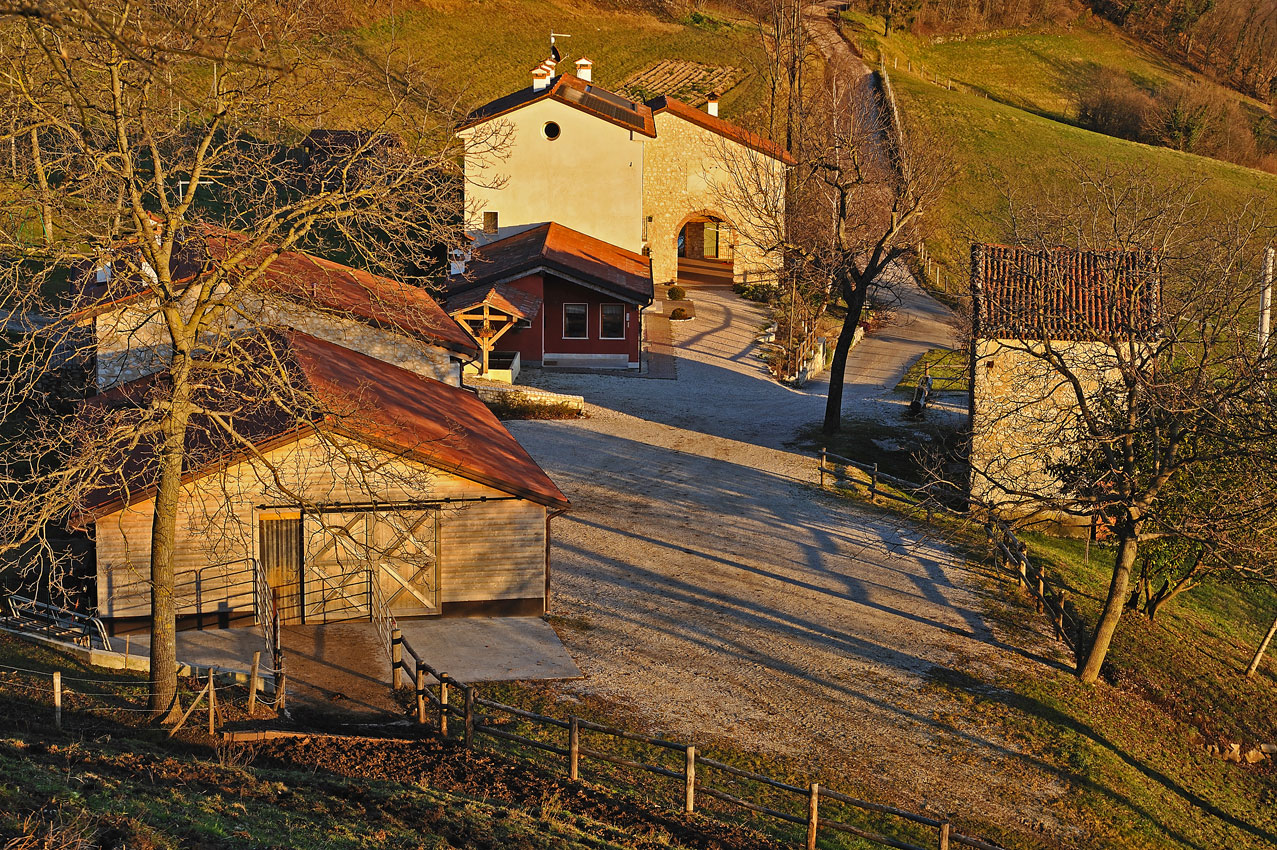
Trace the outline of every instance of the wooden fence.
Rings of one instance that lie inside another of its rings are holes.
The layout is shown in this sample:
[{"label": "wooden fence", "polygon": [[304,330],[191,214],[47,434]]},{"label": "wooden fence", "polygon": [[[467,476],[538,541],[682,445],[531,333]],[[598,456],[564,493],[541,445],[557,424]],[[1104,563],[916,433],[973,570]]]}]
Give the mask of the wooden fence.
[{"label": "wooden fence", "polygon": [[[570,780],[579,780],[582,764],[589,759],[669,780],[685,814],[696,813],[702,798],[709,798],[805,829],[803,848],[814,850],[821,830],[852,835],[882,846],[911,850],[963,846],[987,850],[1003,850],[997,845],[952,830],[949,818],[936,818],[855,798],[812,783],[805,788],[704,756],[695,744],[681,743],[590,721],[576,716],[556,718],[480,697],[478,687],[466,684],[429,665],[396,628],[392,637],[392,679],[396,690],[411,682],[415,694],[417,720],[444,738],[460,739],[467,749],[478,748],[481,735],[511,743],[560,765]],[[929,832],[934,838],[927,847],[827,816],[833,804],[910,825],[913,830]],[[634,742],[673,755],[672,763],[663,765],[621,755],[583,740],[586,732],[605,740]],[[764,791],[783,800],[794,800],[798,812],[785,810],[770,798],[758,799]],[[653,785],[643,784],[643,791],[653,795]],[[733,794],[722,786],[733,784]]]},{"label": "wooden fence", "polygon": [[[1009,571],[1015,576],[1018,586],[1033,597],[1036,610],[1047,615],[1057,639],[1062,640],[1075,655],[1079,650],[1079,636],[1083,631],[1080,621],[1067,609],[1067,593],[1062,587],[1057,587],[1040,565],[1034,563],[1027,555],[1027,547],[1008,524],[985,510],[984,529],[988,546],[996,569]],[[872,503],[882,499],[899,502],[925,510],[928,522],[932,521],[934,513],[942,512],[966,521],[973,520],[969,514],[947,505],[937,497],[934,487],[914,483],[880,472],[877,464],[866,464],[831,453],[822,448],[819,458],[820,483],[823,490],[828,480],[852,488],[863,487]]]}]

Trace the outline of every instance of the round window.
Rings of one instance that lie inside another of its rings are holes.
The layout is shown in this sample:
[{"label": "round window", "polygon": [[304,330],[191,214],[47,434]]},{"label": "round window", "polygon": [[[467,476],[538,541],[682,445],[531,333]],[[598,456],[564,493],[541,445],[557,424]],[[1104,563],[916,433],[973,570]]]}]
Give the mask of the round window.
[{"label": "round window", "polygon": [[551,121],[546,123],[543,128],[543,133],[546,139],[551,140],[555,140],[560,136],[561,130],[560,126],[555,122]]}]

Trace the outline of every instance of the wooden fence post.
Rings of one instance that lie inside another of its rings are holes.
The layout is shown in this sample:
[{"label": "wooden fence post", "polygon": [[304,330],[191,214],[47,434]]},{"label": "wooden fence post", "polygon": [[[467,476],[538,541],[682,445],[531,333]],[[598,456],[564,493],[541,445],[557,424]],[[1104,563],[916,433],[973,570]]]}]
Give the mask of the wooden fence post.
[{"label": "wooden fence post", "polygon": [[685,768],[684,775],[685,783],[684,810],[687,815],[695,812],[695,771],[696,747],[689,744],[686,748]]},{"label": "wooden fence post", "polygon": [[1246,671],[1245,675],[1249,678],[1253,678],[1258,670],[1264,655],[1268,647],[1275,635],[1277,635],[1277,619],[1275,619],[1272,625],[1261,642],[1253,658]]},{"label": "wooden fence post", "polygon": [[402,665],[402,634],[400,629],[394,628],[391,635],[392,681],[393,690],[398,691],[402,686],[401,663]]},{"label": "wooden fence post", "polygon": [[820,462],[819,466],[820,482],[820,486],[822,490],[825,488],[826,458],[826,448],[822,446],[820,453]]},{"label": "wooden fence post", "polygon": [[464,745],[466,749],[473,749],[474,722],[473,716],[474,700],[474,686],[466,685],[463,690],[464,702]]},{"label": "wooden fence post", "polygon": [[52,673],[53,681],[53,693],[55,720],[56,729],[62,730],[62,676],[60,671],[56,671]]},{"label": "wooden fence post", "polygon": [[216,698],[214,676],[216,668],[210,666],[208,674],[208,688],[209,692],[208,699],[209,718],[208,719],[208,731],[211,738],[216,735]]},{"label": "wooden fence post", "polygon": [[810,790],[806,842],[806,850],[816,850],[816,843],[819,819],[819,783],[811,783]]},{"label": "wooden fence post", "polygon": [[950,825],[949,818],[945,817],[941,822],[939,827],[938,850],[949,850],[950,844]]},{"label": "wooden fence post", "polygon": [[417,722],[424,725],[426,722],[425,689],[425,669],[419,661],[415,671],[415,691],[417,714]]},{"label": "wooden fence post", "polygon": [[449,679],[446,673],[440,674],[439,712],[438,723],[439,733],[441,737],[446,738],[448,734],[449,685]]},{"label": "wooden fence post", "polygon": [[870,490],[869,494],[871,503],[876,503],[878,484],[878,464],[874,463],[872,467],[870,483]]},{"label": "wooden fence post", "polygon": [[256,709],[260,665],[261,651],[254,652],[252,662],[250,668],[248,710],[250,716]]},{"label": "wooden fence post", "polygon": [[579,721],[576,715],[570,715],[568,719],[568,757],[569,779],[575,782],[579,777]]}]

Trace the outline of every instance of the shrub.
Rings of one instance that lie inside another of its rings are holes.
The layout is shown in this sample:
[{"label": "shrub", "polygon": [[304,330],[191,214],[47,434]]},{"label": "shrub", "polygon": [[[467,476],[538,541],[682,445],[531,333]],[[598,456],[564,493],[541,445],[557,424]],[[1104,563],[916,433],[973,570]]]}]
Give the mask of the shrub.
[{"label": "shrub", "polygon": [[747,282],[738,282],[733,285],[733,291],[738,295],[748,300],[760,303],[767,303],[778,297],[780,292],[780,287],[773,282],[763,283]]},{"label": "shrub", "polygon": [[692,317],[688,310],[682,307],[676,307],[670,314],[669,318],[672,320],[684,320],[692,318]]},{"label": "shrub", "polygon": [[1155,105],[1153,98],[1133,83],[1126,74],[1107,68],[1099,71],[1089,85],[1079,94],[1078,120],[1085,127],[1097,132],[1134,141],[1145,141]]},{"label": "shrub", "polygon": [[676,285],[669,287],[668,294],[668,300],[679,301],[686,299],[686,291],[683,287]]}]

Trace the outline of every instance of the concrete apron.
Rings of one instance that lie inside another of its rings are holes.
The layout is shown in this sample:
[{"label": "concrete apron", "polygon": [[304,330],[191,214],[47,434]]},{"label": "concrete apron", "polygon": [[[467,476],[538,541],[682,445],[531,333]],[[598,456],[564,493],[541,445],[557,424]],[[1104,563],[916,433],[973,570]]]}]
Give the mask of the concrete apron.
[{"label": "concrete apron", "polygon": [[[388,651],[382,647],[374,625],[368,622],[350,622],[321,625],[287,626],[282,629],[289,708],[313,712],[362,716],[399,715],[403,712],[390,693],[391,674]],[[539,617],[407,620],[399,622],[406,641],[434,667],[463,683],[576,678],[582,675],[550,625]],[[254,652],[264,650],[260,633],[256,627],[178,632],[177,653],[182,664],[247,672]],[[134,655],[149,655],[149,639],[145,636],[133,636],[131,650]],[[270,667],[270,659],[262,657],[263,671]]]}]

